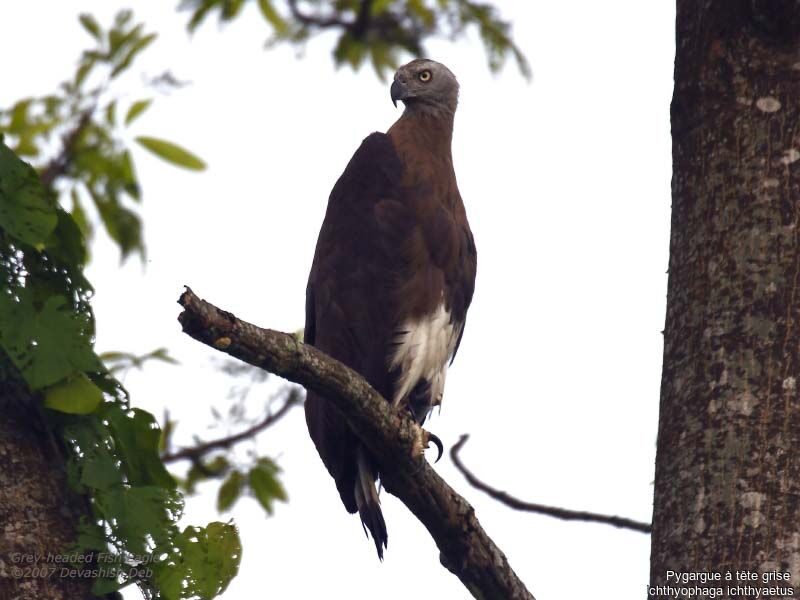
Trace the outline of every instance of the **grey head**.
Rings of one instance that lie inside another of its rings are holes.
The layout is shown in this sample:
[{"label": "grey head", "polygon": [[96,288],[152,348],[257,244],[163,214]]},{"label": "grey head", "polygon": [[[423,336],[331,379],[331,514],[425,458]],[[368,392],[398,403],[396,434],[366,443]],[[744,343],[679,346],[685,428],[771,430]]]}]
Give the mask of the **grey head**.
[{"label": "grey head", "polygon": [[396,107],[398,99],[403,101],[407,111],[420,112],[425,112],[433,114],[454,114],[458,101],[459,85],[454,75],[445,65],[429,59],[416,59],[399,68],[396,73],[391,88],[391,98]]}]

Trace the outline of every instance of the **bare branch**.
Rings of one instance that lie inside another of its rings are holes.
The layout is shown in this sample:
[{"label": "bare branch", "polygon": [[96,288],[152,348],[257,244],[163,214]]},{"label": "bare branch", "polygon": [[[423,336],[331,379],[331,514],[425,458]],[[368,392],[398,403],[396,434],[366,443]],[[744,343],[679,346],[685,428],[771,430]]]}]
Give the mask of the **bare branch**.
[{"label": "bare branch", "polygon": [[450,451],[450,456],[453,463],[472,486],[484,492],[492,498],[513,509],[541,514],[564,520],[575,520],[601,523],[650,534],[652,530],[651,524],[636,521],[622,517],[605,515],[583,511],[577,511],[522,501],[502,491],[496,489],[483,482],[468,470],[461,460],[458,453],[462,449],[469,437],[464,433]]},{"label": "bare branch", "polygon": [[297,4],[297,0],[288,0],[288,5],[292,15],[298,21],[304,25],[315,27],[322,29],[335,27],[339,27],[349,29],[353,24],[342,20],[335,16],[323,17],[316,15],[310,15],[305,13],[300,10]]},{"label": "bare branch", "polygon": [[357,16],[350,29],[353,36],[358,39],[363,38],[369,27],[371,16],[373,0],[361,0]]},{"label": "bare branch", "polygon": [[202,300],[188,288],[178,301],[185,308],[179,318],[185,333],[199,341],[248,363],[300,384],[328,399],[345,415],[350,425],[378,462],[384,489],[399,498],[426,527],[440,549],[440,562],[459,578],[474,597],[510,600],[535,600],[513,571],[505,556],[484,531],[476,517],[473,508],[442,479],[419,454],[421,429],[404,413],[393,410],[390,404],[356,372],[311,346],[304,344],[289,334],[256,327]]},{"label": "bare branch", "polygon": [[270,413],[258,423],[239,433],[222,438],[202,443],[192,447],[183,448],[178,451],[162,455],[162,462],[167,463],[185,459],[194,461],[211,451],[224,448],[228,448],[240,442],[251,438],[272,425],[286,415],[292,407],[302,404],[301,395],[298,389],[292,389],[280,409],[274,413]]},{"label": "bare branch", "polygon": [[75,146],[80,136],[89,124],[91,120],[94,107],[83,112],[76,126],[63,137],[63,143],[61,151],[48,163],[42,171],[39,178],[41,182],[46,188],[50,189],[56,180],[67,173],[74,157]]},{"label": "bare branch", "polygon": [[[332,15],[327,17],[305,13],[300,10],[297,0],[288,0],[288,6],[293,17],[303,25],[320,29],[339,28],[349,32],[355,39],[363,39],[371,27],[372,17],[372,5],[375,0],[361,0],[353,21],[348,21]],[[393,29],[397,28],[398,24],[392,19],[391,24]],[[380,27],[380,31],[386,27]]]}]

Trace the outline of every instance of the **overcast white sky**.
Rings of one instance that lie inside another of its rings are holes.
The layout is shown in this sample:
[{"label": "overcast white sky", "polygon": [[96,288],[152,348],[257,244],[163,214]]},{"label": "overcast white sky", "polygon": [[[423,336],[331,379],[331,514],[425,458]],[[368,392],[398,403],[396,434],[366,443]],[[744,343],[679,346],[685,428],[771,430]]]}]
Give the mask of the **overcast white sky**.
[{"label": "overcast white sky", "polygon": [[[449,373],[443,411],[428,424],[449,446],[465,431],[472,436],[462,455],[474,472],[497,487],[531,501],[650,520],[668,254],[670,190],[669,102],[672,84],[674,3],[622,0],[557,2],[494,0],[514,25],[514,37],[530,60],[535,78],[527,84],[511,66],[498,76],[490,75],[477,39],[429,44],[430,56],[448,65],[462,83],[453,150],[458,179],[478,248],[479,264],[476,292],[459,355]],[[135,16],[160,35],[126,83],[131,102],[142,95],[140,73],[155,75],[167,68],[191,85],[155,102],[131,133],[171,138],[198,153],[210,166],[202,175],[176,169],[135,148],[136,165],[144,188],[143,213],[149,257],[146,270],[134,259],[121,268],[115,248],[105,239],[96,240],[89,275],[96,287],[97,349],[145,352],[164,345],[183,363],[179,367],[154,365],[125,379],[135,404],[160,415],[166,406],[179,421],[178,442],[225,433],[205,431],[212,405],[225,412],[231,380],[214,369],[213,352],[179,333],[177,298],[187,283],[201,296],[259,325],[286,330],[302,328],[306,277],[330,188],[365,135],[387,129],[400,113],[389,101],[389,89],[367,67],[359,74],[332,68],[331,37],[313,41],[300,59],[290,47],[264,52],[265,28],[251,5],[244,18],[222,31],[211,21],[191,39],[185,31],[186,15],[174,12],[177,1],[135,1]],[[302,410],[297,409],[259,439],[258,448],[281,464],[290,501],[268,519],[252,499],[240,500],[230,515],[241,528],[244,550],[240,573],[223,597],[228,600],[251,598],[466,598],[461,582],[440,567],[435,546],[425,530],[393,496],[382,495],[390,542],[385,562],[380,564],[356,517],[347,514],[305,430]],[[643,598],[648,577],[649,536],[600,525],[563,522],[507,509],[469,487],[445,457],[435,468],[474,505],[480,520],[538,600]],[[27,95],[48,93],[70,72],[89,39],[76,22],[78,12],[91,11],[105,24],[124,3],[117,0],[58,1],[32,0],[7,5],[0,20],[0,107]],[[214,483],[187,501],[186,524],[216,520]],[[253,391],[252,410],[257,412],[273,387]]]}]

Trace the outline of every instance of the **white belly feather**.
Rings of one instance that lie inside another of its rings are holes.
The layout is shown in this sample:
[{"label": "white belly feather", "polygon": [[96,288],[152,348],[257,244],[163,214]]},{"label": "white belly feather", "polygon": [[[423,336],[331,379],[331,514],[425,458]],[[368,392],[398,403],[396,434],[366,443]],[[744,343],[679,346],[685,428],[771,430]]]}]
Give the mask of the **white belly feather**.
[{"label": "white belly feather", "polygon": [[451,316],[442,302],[435,311],[419,320],[403,323],[395,339],[396,347],[394,355],[390,357],[391,368],[400,368],[400,374],[393,400],[395,406],[399,406],[422,378],[430,383],[432,405],[441,404],[447,367],[452,357],[460,331],[459,327],[451,321]]}]

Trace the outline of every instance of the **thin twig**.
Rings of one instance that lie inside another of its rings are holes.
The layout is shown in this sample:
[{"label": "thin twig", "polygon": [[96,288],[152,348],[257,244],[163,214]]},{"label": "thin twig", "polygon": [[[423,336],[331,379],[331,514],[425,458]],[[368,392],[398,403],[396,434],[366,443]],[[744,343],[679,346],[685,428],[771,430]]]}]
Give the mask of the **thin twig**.
[{"label": "thin twig", "polygon": [[352,24],[350,30],[353,36],[357,39],[363,39],[367,30],[368,30],[372,14],[372,8],[373,0],[361,0],[358,12],[355,20]]},{"label": "thin twig", "polygon": [[369,29],[372,18],[372,5],[375,0],[361,0],[359,7],[352,21],[346,21],[336,16],[325,17],[317,15],[312,15],[301,11],[296,0],[288,0],[288,6],[293,17],[302,24],[309,27],[315,27],[320,29],[335,28],[340,28],[349,32],[355,39],[364,39]]},{"label": "thin twig", "polygon": [[222,438],[199,444],[193,447],[187,447],[175,452],[163,455],[161,460],[165,463],[169,463],[184,459],[195,460],[213,450],[230,447],[241,441],[251,438],[272,425],[288,413],[291,408],[302,403],[300,391],[296,389],[292,389],[289,395],[279,410],[268,415],[258,423],[239,433]]},{"label": "thin twig", "polygon": [[288,5],[293,17],[301,23],[307,26],[317,27],[322,29],[336,27],[348,28],[352,26],[352,23],[344,21],[335,16],[325,17],[307,14],[301,11],[297,4],[297,0],[288,0]]},{"label": "thin twig", "polygon": [[468,439],[468,435],[464,433],[450,451],[450,456],[453,463],[472,486],[484,492],[492,498],[513,509],[541,514],[565,520],[576,520],[602,523],[618,527],[650,534],[653,528],[650,523],[639,522],[623,517],[605,515],[583,511],[577,511],[522,501],[502,491],[496,489],[483,482],[468,470],[461,460],[458,454]]},{"label": "thin twig", "polygon": [[55,157],[45,166],[40,175],[40,181],[47,188],[51,188],[56,180],[60,177],[67,174],[73,159],[74,155],[75,146],[80,136],[89,124],[94,111],[94,107],[83,112],[76,126],[63,137],[63,144],[60,153]]}]

